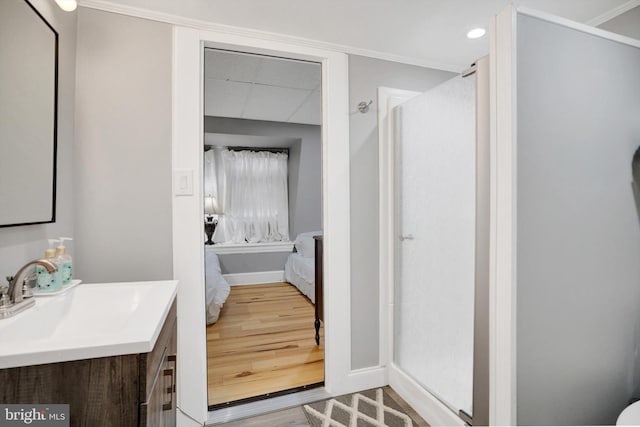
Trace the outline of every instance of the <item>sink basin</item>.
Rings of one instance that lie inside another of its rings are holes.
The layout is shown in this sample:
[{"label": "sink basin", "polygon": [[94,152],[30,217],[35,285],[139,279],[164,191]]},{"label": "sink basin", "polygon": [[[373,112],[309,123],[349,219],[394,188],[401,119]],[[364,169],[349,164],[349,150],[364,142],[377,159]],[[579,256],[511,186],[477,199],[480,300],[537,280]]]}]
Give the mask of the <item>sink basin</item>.
[{"label": "sink basin", "polygon": [[177,281],[157,281],[153,282],[140,282],[93,284],[82,284],[66,293],[55,297],[37,299],[35,306],[11,318],[0,321],[0,369],[5,368],[127,354],[148,352],[152,350],[177,291]]}]

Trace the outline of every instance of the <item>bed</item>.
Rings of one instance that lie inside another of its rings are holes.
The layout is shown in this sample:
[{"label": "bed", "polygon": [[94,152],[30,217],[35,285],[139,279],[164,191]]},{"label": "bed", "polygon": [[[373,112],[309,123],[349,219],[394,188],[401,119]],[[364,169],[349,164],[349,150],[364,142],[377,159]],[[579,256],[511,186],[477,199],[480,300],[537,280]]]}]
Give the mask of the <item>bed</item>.
[{"label": "bed", "polygon": [[294,245],[296,252],[292,253],[288,258],[285,265],[285,280],[294,286],[314,304],[315,318],[315,340],[317,345],[321,344],[319,331],[323,314],[323,259],[322,255],[323,251],[323,239],[321,231],[313,232],[302,233],[297,236]]},{"label": "bed", "polygon": [[285,265],[285,280],[293,285],[313,303],[315,304],[315,247],[314,236],[323,234],[321,231],[300,233],[295,239],[294,244],[296,251],[289,255]]},{"label": "bed", "polygon": [[230,287],[227,281],[222,275],[218,255],[212,251],[205,251],[205,283],[206,321],[207,325],[211,325],[217,321],[222,307],[230,293]]},{"label": "bed", "polygon": [[293,252],[288,258],[285,265],[285,280],[293,285],[313,303],[315,303],[315,262],[313,257],[311,258],[305,257],[297,252]]}]

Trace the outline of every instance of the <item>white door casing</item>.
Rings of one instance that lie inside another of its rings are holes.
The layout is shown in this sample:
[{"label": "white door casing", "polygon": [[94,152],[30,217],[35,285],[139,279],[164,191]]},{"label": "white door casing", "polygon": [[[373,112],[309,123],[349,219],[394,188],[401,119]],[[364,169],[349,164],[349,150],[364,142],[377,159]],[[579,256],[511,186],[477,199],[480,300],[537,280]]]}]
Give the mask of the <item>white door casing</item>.
[{"label": "white door casing", "polygon": [[[226,33],[176,27],[174,31],[173,82],[173,164],[174,178],[173,201],[173,259],[174,277],[180,281],[178,292],[179,380],[178,405],[182,412],[202,426],[207,420],[206,332],[205,327],[203,211],[202,147],[203,141],[203,50],[206,46],[320,62],[322,66],[322,81],[323,125],[322,129],[323,177],[323,212],[325,240],[324,266],[325,314],[325,387],[329,393],[335,395],[356,391],[364,381],[360,372],[351,373],[351,331],[350,324],[349,157],[348,70],[346,54],[323,50],[307,46]],[[178,195],[176,180],[185,174],[191,176],[193,181],[193,195]]]},{"label": "white door casing", "polygon": [[392,111],[394,107],[420,94],[420,92],[384,87],[378,87],[378,104],[379,178],[379,225],[380,247],[379,259],[380,305],[380,346],[379,350],[381,366],[388,366],[393,353],[393,318],[394,248],[394,238],[395,210],[394,205],[395,155],[393,117]]}]

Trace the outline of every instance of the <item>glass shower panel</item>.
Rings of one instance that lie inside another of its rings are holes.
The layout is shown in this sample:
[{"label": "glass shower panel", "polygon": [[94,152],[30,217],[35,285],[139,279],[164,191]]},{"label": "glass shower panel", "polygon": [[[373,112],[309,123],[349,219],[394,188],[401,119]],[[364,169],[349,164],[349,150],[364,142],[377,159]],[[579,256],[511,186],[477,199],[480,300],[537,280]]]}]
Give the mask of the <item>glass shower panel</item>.
[{"label": "glass shower panel", "polygon": [[396,274],[394,312],[394,362],[397,367],[457,413],[460,409],[472,414],[474,303],[475,205],[476,156],[475,114],[476,74],[464,78],[458,76],[396,108],[397,173],[396,178],[397,207]]}]

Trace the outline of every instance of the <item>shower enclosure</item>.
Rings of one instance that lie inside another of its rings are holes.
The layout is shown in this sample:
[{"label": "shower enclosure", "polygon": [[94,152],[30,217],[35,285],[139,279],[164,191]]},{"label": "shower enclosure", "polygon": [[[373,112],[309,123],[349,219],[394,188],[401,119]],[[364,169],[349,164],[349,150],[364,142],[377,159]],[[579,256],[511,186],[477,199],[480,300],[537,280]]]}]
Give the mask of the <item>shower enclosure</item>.
[{"label": "shower enclosure", "polygon": [[395,282],[393,292],[393,317],[392,369],[398,373],[397,377],[411,383],[434,402],[434,407],[443,412],[443,422],[450,423],[452,419],[459,423],[488,424],[488,300],[487,296],[488,278],[487,260],[488,196],[488,66],[485,58],[468,71],[396,107],[394,120],[396,157],[395,162]]}]

